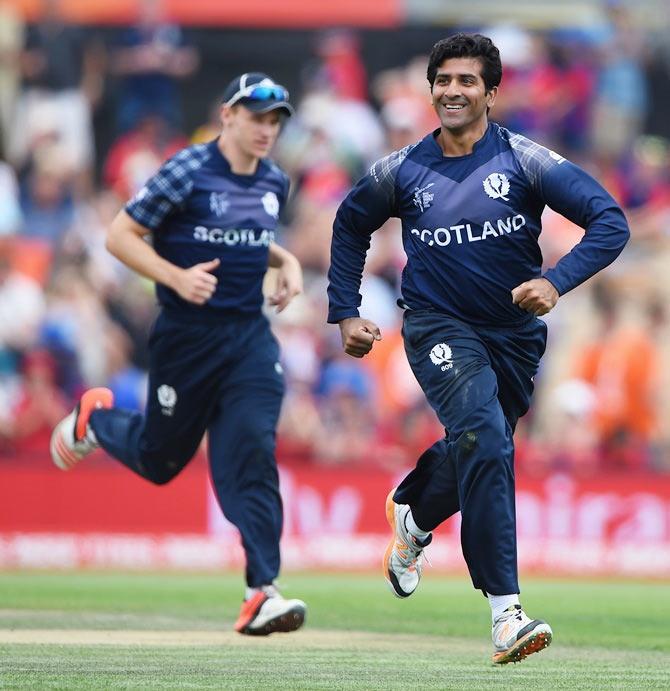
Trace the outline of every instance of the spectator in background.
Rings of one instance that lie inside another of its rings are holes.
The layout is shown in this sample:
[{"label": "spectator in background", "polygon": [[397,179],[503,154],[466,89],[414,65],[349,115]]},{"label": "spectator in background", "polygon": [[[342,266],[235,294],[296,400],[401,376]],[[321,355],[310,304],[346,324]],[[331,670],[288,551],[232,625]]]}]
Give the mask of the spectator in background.
[{"label": "spectator in background", "polygon": [[43,457],[44,451],[48,446],[52,428],[67,411],[69,406],[65,396],[57,385],[57,363],[47,350],[34,350],[24,355],[21,367],[22,378],[18,387],[8,416],[0,416],[0,447],[12,453]]},{"label": "spectator in background", "polygon": [[657,39],[658,43],[646,64],[646,81],[648,86],[649,106],[647,110],[647,117],[644,130],[647,134],[659,136],[670,141],[670,45],[668,44],[666,30],[661,30]]},{"label": "spectator in background", "polygon": [[650,466],[651,442],[658,432],[656,383],[659,377],[660,359],[658,349],[650,333],[650,317],[658,321],[660,313],[649,310],[646,324],[638,324],[622,318],[620,307],[623,297],[610,284],[600,281],[594,294],[601,319],[601,330],[597,339],[581,350],[575,364],[575,376],[592,387],[594,400],[593,413],[604,465],[608,469],[638,469]]},{"label": "spectator in background", "polygon": [[100,84],[100,64],[95,58],[94,48],[79,28],[68,25],[61,14],[60,0],[44,0],[42,17],[38,23],[28,28],[21,60],[23,86],[11,139],[10,158],[19,166],[24,165],[35,145],[34,139],[43,131],[46,120],[49,124],[59,145],[61,167],[80,175],[81,186],[87,185],[94,154],[91,115],[91,102]]},{"label": "spectator in background", "polygon": [[159,113],[146,113],[138,119],[133,128],[118,138],[113,145],[104,164],[103,177],[105,184],[114,191],[120,200],[127,199],[139,191],[146,180],[157,171],[163,161],[185,146],[187,142],[184,136],[175,135],[168,121]]},{"label": "spectator in background", "polygon": [[[19,189],[15,173],[12,167],[4,161],[0,153],[0,237],[16,233],[20,228],[22,220],[21,210],[19,200]],[[0,143],[0,151],[3,149]]]},{"label": "spectator in background", "polygon": [[11,133],[14,117],[14,112],[20,79],[19,59],[24,41],[24,27],[22,19],[17,12],[13,4],[7,0],[0,0],[0,151],[7,151],[10,145]]},{"label": "spectator in background", "polygon": [[0,352],[19,354],[31,348],[37,341],[41,321],[44,315],[45,305],[42,289],[36,281],[15,268],[16,254],[20,249],[18,241],[13,237],[0,238]]},{"label": "spectator in background", "polygon": [[75,219],[75,202],[72,176],[67,167],[62,165],[60,156],[61,150],[44,146],[38,151],[30,170],[26,175],[21,188],[21,203],[23,219],[22,236],[40,239],[53,248],[62,242],[65,235],[72,227]]},{"label": "spectator in background", "polygon": [[621,156],[640,133],[646,117],[648,92],[644,68],[645,50],[644,36],[634,22],[632,15],[620,0],[606,0],[605,5],[606,22],[602,29],[597,52],[599,59],[599,70],[595,88],[591,132],[594,154],[604,162],[614,162]]},{"label": "spectator in background", "polygon": [[319,463],[326,465],[365,464],[372,455],[376,453],[377,423],[375,408],[373,404],[374,376],[370,371],[345,356],[334,342],[330,346],[330,354],[324,361],[317,390],[324,433],[317,441],[315,452]]},{"label": "spectator in background", "polygon": [[119,47],[112,54],[111,71],[121,79],[118,109],[118,128],[121,133],[127,132],[137,127],[141,120],[150,116],[158,116],[171,127],[177,128],[181,127],[178,81],[192,75],[198,67],[199,59],[196,50],[186,43],[180,27],[165,20],[163,0],[139,0],[138,6],[139,16],[137,24],[131,27],[122,35]]}]

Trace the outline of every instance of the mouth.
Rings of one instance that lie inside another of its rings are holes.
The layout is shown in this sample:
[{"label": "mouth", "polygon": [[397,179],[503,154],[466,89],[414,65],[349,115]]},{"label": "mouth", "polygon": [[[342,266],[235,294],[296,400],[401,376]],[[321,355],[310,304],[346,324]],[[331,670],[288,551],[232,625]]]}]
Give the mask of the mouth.
[{"label": "mouth", "polygon": [[443,108],[448,112],[457,112],[465,108],[467,104],[461,103],[454,103],[450,104],[443,104]]}]

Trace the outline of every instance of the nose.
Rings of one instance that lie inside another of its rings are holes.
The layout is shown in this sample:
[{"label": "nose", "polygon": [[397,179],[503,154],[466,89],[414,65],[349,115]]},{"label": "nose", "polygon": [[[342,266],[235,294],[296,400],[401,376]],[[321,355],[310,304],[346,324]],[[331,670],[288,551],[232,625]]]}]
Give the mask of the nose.
[{"label": "nose", "polygon": [[444,92],[448,98],[453,98],[461,95],[461,90],[459,82],[456,80],[452,80],[446,84]]},{"label": "nose", "polygon": [[270,122],[263,122],[260,127],[260,131],[263,136],[269,138],[273,138],[275,135],[278,128],[274,123]]}]

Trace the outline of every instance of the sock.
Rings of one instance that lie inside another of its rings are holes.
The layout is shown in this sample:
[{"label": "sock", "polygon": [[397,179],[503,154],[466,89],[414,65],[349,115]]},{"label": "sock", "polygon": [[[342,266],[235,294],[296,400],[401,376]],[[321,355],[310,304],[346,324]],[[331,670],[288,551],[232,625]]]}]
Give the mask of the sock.
[{"label": "sock", "polygon": [[519,594],[497,595],[486,594],[491,607],[493,624],[500,617],[505,610],[514,605],[520,604],[519,599]]},{"label": "sock", "polygon": [[430,535],[430,531],[425,531],[418,527],[414,520],[412,513],[410,508],[405,517],[405,526],[409,533],[414,537],[420,542],[424,542]]},{"label": "sock", "polygon": [[244,601],[248,600],[254,596],[257,593],[261,591],[265,592],[268,596],[273,597],[277,595],[278,593],[276,586],[273,584],[268,584],[263,586],[255,587],[246,586]]}]

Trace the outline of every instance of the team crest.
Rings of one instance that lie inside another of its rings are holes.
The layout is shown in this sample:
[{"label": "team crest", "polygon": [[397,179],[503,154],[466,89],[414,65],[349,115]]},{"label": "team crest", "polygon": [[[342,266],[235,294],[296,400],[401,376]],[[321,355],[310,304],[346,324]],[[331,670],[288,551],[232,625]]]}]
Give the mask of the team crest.
[{"label": "team crest", "polygon": [[423,188],[415,188],[414,192],[413,203],[420,211],[422,213],[429,208],[434,199],[434,194],[426,191],[435,184],[431,182]]},{"label": "team crest", "polygon": [[210,194],[209,203],[211,212],[220,217],[226,214],[230,206],[230,202],[226,192],[213,192]]},{"label": "team crest", "polygon": [[502,199],[506,201],[509,201],[508,195],[510,190],[510,183],[506,175],[502,173],[491,173],[483,182],[484,190],[489,197],[493,199]]},{"label": "team crest", "polygon": [[168,416],[172,416],[177,400],[177,394],[174,388],[168,385],[160,385],[157,390],[157,398],[162,410],[162,414]]},{"label": "team crest", "polygon": [[451,348],[445,343],[437,343],[431,350],[429,356],[432,363],[437,366],[441,366],[442,371],[446,371],[453,367],[453,357]]},{"label": "team crest", "polygon": [[274,192],[267,192],[262,198],[263,207],[267,214],[274,218],[278,218],[279,212],[279,202],[277,196]]}]

